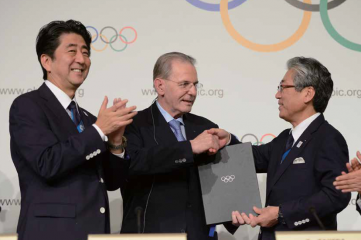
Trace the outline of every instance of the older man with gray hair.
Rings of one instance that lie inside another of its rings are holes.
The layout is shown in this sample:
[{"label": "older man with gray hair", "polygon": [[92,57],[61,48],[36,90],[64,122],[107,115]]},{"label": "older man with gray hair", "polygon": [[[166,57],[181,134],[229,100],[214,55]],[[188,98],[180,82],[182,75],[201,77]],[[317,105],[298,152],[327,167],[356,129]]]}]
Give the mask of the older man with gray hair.
[{"label": "older man with gray hair", "polygon": [[[211,155],[226,144],[239,141],[229,135],[221,140],[206,131],[211,128],[218,128],[216,124],[205,118],[190,113],[197,96],[197,90],[202,86],[199,82],[195,66],[195,59],[188,55],[177,52],[165,53],[157,59],[153,72],[153,84],[158,95],[156,100],[150,107],[139,112],[133,123],[126,128],[125,135],[128,139],[127,151],[131,158],[128,183],[122,190],[122,195],[124,199],[124,212],[122,233],[187,233],[187,240],[196,240],[217,239],[217,234],[213,237],[209,236],[214,230],[206,224],[197,166],[202,163],[214,160]],[[234,232],[235,228],[230,224],[229,229]]]}]

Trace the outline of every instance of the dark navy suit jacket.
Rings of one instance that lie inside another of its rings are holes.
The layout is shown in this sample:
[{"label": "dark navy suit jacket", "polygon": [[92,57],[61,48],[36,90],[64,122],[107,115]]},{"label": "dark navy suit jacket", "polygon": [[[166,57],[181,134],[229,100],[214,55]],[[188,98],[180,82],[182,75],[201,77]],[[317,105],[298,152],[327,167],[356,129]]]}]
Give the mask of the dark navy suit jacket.
[{"label": "dark navy suit jacket", "polygon": [[11,153],[14,164],[18,173],[21,193],[21,208],[17,231],[21,240],[50,240],[72,240],[87,239],[87,233],[110,233],[108,198],[106,190],[117,190],[125,180],[129,164],[126,161],[110,154],[96,129],[91,126],[96,120],[94,116],[81,108],[80,113],[86,130],[79,134],[75,125],[65,110],[47,86],[43,84],[38,90],[22,95],[15,99],[11,107],[10,114]]},{"label": "dark navy suit jacket", "polygon": [[[317,213],[327,230],[337,230],[337,224],[336,215],[340,212],[348,205],[350,198],[350,194],[345,194],[338,190],[332,185],[336,177],[340,175],[342,171],[347,171],[346,164],[349,160],[348,149],[346,142],[342,135],[324,119],[324,117],[321,113],[307,128],[294,145],[282,164],[280,164],[290,129],[284,131],[270,143],[260,146],[254,146],[253,149],[255,160],[255,164],[257,172],[267,173],[267,183],[266,206],[278,206],[280,205],[286,224],[279,223],[271,228],[261,228],[260,239],[274,239],[274,231],[301,230],[321,230],[315,219],[309,210],[313,207]],[[294,164],[295,159],[302,162],[302,164]]]},{"label": "dark navy suit jacket", "polygon": [[[203,161],[209,161],[210,157],[206,154],[194,155],[189,141],[178,142],[174,134],[156,105],[156,104],[138,113],[132,124],[127,127],[125,135],[128,139],[127,151],[131,158],[128,183],[122,190],[124,205],[123,223],[121,233],[137,233],[137,218],[134,210],[140,206],[143,210],[141,231],[147,233],[177,233],[186,232],[189,240],[217,239],[217,235],[213,238],[209,237],[209,228],[206,224],[199,179],[197,164]],[[188,113],[183,116],[187,140],[192,140],[207,129],[217,128],[217,125],[205,118]],[[235,231],[236,228],[226,224],[229,231]],[[238,140],[232,138],[232,143]]]}]

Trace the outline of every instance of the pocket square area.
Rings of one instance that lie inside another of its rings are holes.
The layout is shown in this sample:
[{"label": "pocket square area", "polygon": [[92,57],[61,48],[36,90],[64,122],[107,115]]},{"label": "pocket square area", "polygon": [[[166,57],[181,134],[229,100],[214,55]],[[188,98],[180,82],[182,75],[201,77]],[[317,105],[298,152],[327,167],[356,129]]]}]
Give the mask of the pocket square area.
[{"label": "pocket square area", "polygon": [[293,164],[304,164],[305,162],[305,160],[301,157],[299,158],[294,159]]}]

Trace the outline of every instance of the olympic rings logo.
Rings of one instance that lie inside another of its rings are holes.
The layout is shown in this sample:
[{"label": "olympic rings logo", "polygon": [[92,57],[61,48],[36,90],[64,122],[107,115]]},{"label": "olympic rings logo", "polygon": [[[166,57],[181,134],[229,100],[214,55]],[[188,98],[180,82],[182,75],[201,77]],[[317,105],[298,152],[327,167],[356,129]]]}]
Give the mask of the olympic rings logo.
[{"label": "olympic rings logo", "polygon": [[309,25],[312,12],[319,11],[321,16],[322,21],[325,28],[331,37],[337,42],[344,47],[352,50],[361,52],[361,45],[350,41],[345,38],[338,33],[331,23],[328,14],[328,10],[335,8],[345,2],[347,0],[334,0],[328,3],[327,0],[320,0],[320,4],[311,4],[311,0],[305,0],[301,2],[297,0],[284,0],[289,4],[299,9],[304,10],[303,18],[300,25],[293,35],[281,42],[273,44],[259,44],[250,41],[241,35],[234,27],[231,22],[228,12],[228,10],[232,9],[246,2],[246,0],[235,0],[228,2],[228,0],[221,0],[220,4],[214,4],[206,3],[200,0],[185,0],[194,6],[207,11],[218,11],[220,12],[223,24],[231,37],[240,44],[249,49],[260,52],[275,52],[280,51],[289,47],[298,41],[303,36]]},{"label": "olympic rings logo", "polygon": [[265,142],[264,142],[266,137],[271,137],[271,139],[275,138],[276,136],[274,134],[268,133],[263,135],[260,139],[259,141],[256,135],[251,133],[248,133],[246,134],[242,137],[240,141],[243,142],[244,142],[245,138],[250,137],[254,138],[255,141],[251,141],[252,145],[256,145],[257,146],[265,144]]},{"label": "olympic rings logo", "polygon": [[[124,27],[118,32],[114,27],[108,26],[105,27],[100,30],[100,33],[95,27],[91,26],[87,26],[86,28],[91,31],[96,33],[92,36],[91,49],[97,52],[101,52],[107,49],[108,45],[115,51],[117,52],[121,52],[125,50],[129,44],[130,44],[134,43],[137,39],[137,31],[132,27],[128,26]],[[134,32],[134,36],[132,40],[128,39],[123,33],[123,31],[128,29]],[[94,43],[99,40],[100,40],[105,44],[103,48],[99,49],[94,47]],[[120,49],[116,49],[113,45],[119,38],[120,42],[125,46]],[[107,28],[114,31],[114,35],[110,37],[106,37],[104,32]]]},{"label": "olympic rings logo", "polygon": [[224,183],[233,182],[234,178],[235,180],[235,175],[231,175],[229,176],[223,176],[221,177],[221,181],[226,182]]}]

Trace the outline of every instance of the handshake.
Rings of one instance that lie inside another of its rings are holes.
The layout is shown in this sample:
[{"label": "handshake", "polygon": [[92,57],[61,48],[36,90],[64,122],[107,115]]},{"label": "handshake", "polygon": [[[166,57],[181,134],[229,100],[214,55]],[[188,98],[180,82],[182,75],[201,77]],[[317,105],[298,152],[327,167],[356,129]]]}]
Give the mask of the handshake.
[{"label": "handshake", "polygon": [[231,134],[226,131],[222,129],[211,128],[213,129],[206,130],[200,134],[194,139],[190,141],[193,153],[196,154],[200,154],[206,152],[210,155],[216,154],[218,150],[222,148],[230,142],[231,138]]}]

